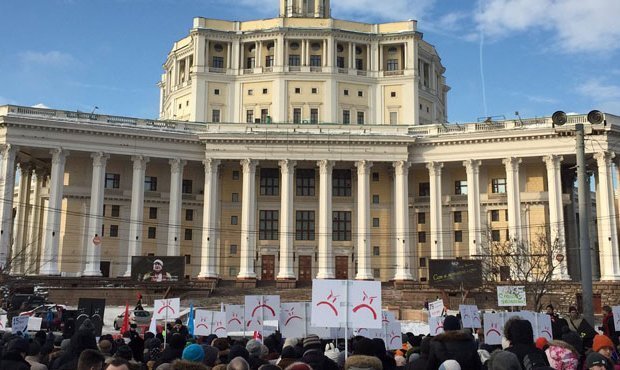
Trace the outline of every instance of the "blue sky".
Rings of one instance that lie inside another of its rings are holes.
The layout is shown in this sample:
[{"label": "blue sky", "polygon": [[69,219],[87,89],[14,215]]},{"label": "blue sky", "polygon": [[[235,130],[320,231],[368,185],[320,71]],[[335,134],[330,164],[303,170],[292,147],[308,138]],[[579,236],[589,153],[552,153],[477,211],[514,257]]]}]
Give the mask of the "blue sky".
[{"label": "blue sky", "polygon": [[[332,17],[374,23],[415,18],[425,39],[435,45],[447,70],[446,77],[451,89],[448,95],[449,122],[470,122],[484,116],[504,116],[512,119],[516,110],[523,117],[547,116],[557,109],[584,114],[593,108],[620,115],[620,21],[620,0],[390,0],[332,0]],[[159,91],[156,85],[162,72],[162,65],[173,42],[187,35],[195,16],[235,20],[276,17],[278,13],[278,0],[72,0],[2,0],[0,7],[0,104],[39,105],[60,109],[90,111],[97,105],[101,113],[150,118],[158,116]]]}]

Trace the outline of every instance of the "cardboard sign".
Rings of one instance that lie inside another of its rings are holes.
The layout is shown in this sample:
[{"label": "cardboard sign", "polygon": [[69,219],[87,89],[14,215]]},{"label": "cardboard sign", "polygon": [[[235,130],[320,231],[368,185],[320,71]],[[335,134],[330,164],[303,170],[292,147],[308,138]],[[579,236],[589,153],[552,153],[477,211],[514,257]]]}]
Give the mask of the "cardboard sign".
[{"label": "cardboard sign", "polygon": [[484,313],[484,335],[485,343],[491,345],[500,345],[502,341],[504,322],[503,315],[500,313]]},{"label": "cardboard sign", "polygon": [[431,302],[429,302],[429,315],[432,317],[437,317],[442,316],[442,315],[444,311],[444,304],[442,299],[438,299],[438,300]]},{"label": "cardboard sign", "polygon": [[459,305],[459,311],[460,311],[463,328],[481,328],[481,322],[477,306],[475,305]]},{"label": "cardboard sign", "polygon": [[246,330],[255,331],[261,331],[264,321],[269,320],[279,320],[280,312],[280,297],[277,295],[255,295],[251,296],[245,296],[245,305],[244,305],[246,325]]},{"label": "cardboard sign", "polygon": [[429,317],[429,332],[431,336],[435,336],[444,332],[443,325],[444,317],[440,316],[436,317]]},{"label": "cardboard sign", "polygon": [[6,330],[7,322],[8,322],[7,315],[0,315],[0,330],[4,331]]},{"label": "cardboard sign", "polygon": [[16,316],[12,318],[12,331],[13,333],[20,332],[24,333],[27,329],[28,324],[30,317],[28,316]]},{"label": "cardboard sign", "polygon": [[308,320],[306,313],[306,302],[297,302],[295,303],[281,303],[280,312],[280,320],[279,325],[283,338],[302,338],[306,337],[306,329]]},{"label": "cardboard sign", "polygon": [[157,334],[157,328],[156,319],[153,317],[152,316],[150,323],[148,331],[154,334]]},{"label": "cardboard sign", "polygon": [[526,306],[526,294],[524,286],[498,286],[497,289],[498,302],[498,306]]},{"label": "cardboard sign", "polygon": [[549,342],[553,339],[551,317],[547,314],[541,313],[537,313],[537,326],[535,329],[535,338],[542,337],[546,338]]},{"label": "cardboard sign", "polygon": [[170,299],[163,299],[154,301],[154,308],[153,317],[156,319],[174,319],[180,317],[180,298],[172,298]]},{"label": "cardboard sign", "polygon": [[214,334],[221,338],[227,336],[226,319],[226,312],[215,311],[213,313],[212,330],[212,334]]},{"label": "cardboard sign", "polygon": [[381,283],[378,281],[348,281],[348,303],[349,309],[348,313],[349,323],[349,327],[365,327],[371,329],[382,329],[382,318],[381,313],[382,309],[381,298]]},{"label": "cardboard sign", "polygon": [[616,331],[620,331],[620,306],[612,306],[612,310],[613,318],[616,330]]},{"label": "cardboard sign", "polygon": [[[322,339],[333,339],[344,336],[344,328],[337,328],[322,326],[316,326],[312,324],[313,320],[313,309],[315,306],[310,302],[306,302],[307,328],[307,335],[313,334],[317,336]],[[339,334],[341,330],[342,334]]]},{"label": "cardboard sign", "polygon": [[27,328],[28,331],[37,331],[41,330],[41,327],[43,318],[39,317],[29,317]]},{"label": "cardboard sign", "polygon": [[211,311],[198,309],[194,311],[194,335],[199,336],[207,336],[212,334],[212,330],[213,312]]},{"label": "cardboard sign", "polygon": [[400,322],[391,322],[387,324],[385,332],[386,332],[385,339],[384,339],[386,346],[387,350],[392,350],[401,349],[403,344],[402,339],[402,330]]},{"label": "cardboard sign", "polygon": [[347,280],[330,280],[314,279],[312,287],[312,298],[311,305],[312,307],[311,322],[312,327],[339,327],[344,326],[346,304],[347,284]]},{"label": "cardboard sign", "polygon": [[244,305],[226,305],[226,311],[225,309],[226,317],[226,328],[227,332],[241,332],[245,331],[245,320]]}]

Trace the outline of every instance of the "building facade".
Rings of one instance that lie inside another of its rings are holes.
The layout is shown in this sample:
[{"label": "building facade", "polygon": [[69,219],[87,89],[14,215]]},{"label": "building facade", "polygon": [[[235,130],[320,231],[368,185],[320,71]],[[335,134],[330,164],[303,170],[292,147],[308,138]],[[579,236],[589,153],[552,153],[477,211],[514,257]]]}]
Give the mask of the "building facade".
[{"label": "building facade", "polygon": [[445,71],[433,46],[423,41],[414,21],[372,25],[329,18],[329,0],[301,1],[282,0],[278,19],[238,22],[196,18],[189,36],[177,42],[167,58],[161,82],[160,118],[155,120],[13,106],[0,106],[1,151],[0,264],[15,274],[86,276],[130,276],[132,255],[185,256],[188,277],[251,280],[307,281],[316,278],[345,278],[407,281],[428,279],[429,259],[486,257],[489,244],[515,242],[535,244],[542,239],[562,247],[552,257],[559,265],[554,274],[557,279],[577,278],[579,273],[575,175],[575,123],[586,124],[586,152],[596,183],[591,236],[601,280],[619,280],[618,227],[613,177],[617,175],[615,154],[620,144],[620,118],[606,113],[601,124],[589,124],[585,115],[570,116],[567,125],[556,128],[548,118],[447,125]]}]

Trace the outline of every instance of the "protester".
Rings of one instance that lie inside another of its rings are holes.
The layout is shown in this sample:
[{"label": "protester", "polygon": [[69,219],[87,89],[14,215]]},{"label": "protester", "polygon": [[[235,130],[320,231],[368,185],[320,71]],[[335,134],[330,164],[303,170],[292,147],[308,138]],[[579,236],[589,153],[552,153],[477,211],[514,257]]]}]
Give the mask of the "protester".
[{"label": "protester", "polygon": [[554,340],[548,343],[548,347],[545,352],[550,366],[558,370],[578,370],[580,361],[580,354],[574,347],[566,342],[559,340]]},{"label": "protester", "polygon": [[125,359],[117,358],[113,358],[105,369],[106,370],[132,370],[130,369],[130,365]]},{"label": "protester", "polygon": [[504,327],[504,337],[510,343],[506,351],[514,353],[517,357],[521,365],[525,369],[533,369],[549,365],[546,354],[535,346],[534,342],[532,325],[528,320],[524,320],[517,317],[513,317],[507,321]]},{"label": "protester", "polygon": [[41,363],[40,353],[41,347],[38,341],[35,340],[30,343],[28,353],[25,359],[30,365],[30,370],[46,370],[48,369],[46,365]]},{"label": "protester", "polygon": [[596,352],[592,352],[587,356],[585,368],[589,370],[612,370],[613,368],[608,359],[604,356]]},{"label": "protester", "polygon": [[92,349],[87,349],[82,351],[79,357],[77,364],[77,370],[94,370],[94,369],[98,370],[102,368],[105,360],[103,356],[100,351]]},{"label": "protester", "polygon": [[616,331],[613,314],[611,306],[606,305],[602,307],[604,317],[603,317],[602,321],[602,325],[601,329],[605,335],[611,339],[616,347],[620,344],[618,333]]},{"label": "protester", "polygon": [[576,307],[572,306],[569,309],[568,327],[570,330],[579,334],[583,341],[584,348],[590,348],[592,345],[592,341],[596,333],[594,329],[580,314]]},{"label": "protester", "polygon": [[310,335],[303,340],[303,356],[301,357],[301,361],[311,366],[313,370],[338,370],[338,367],[336,363],[324,355],[323,351],[323,347],[320,340],[318,336],[314,335]]},{"label": "protester", "polygon": [[497,350],[491,354],[491,356],[487,363],[488,370],[522,370],[519,360],[515,354],[511,352],[501,350]]},{"label": "protester", "polygon": [[561,339],[562,333],[562,328],[568,325],[565,319],[559,317],[559,315],[555,313],[553,304],[548,304],[546,307],[546,313],[550,316],[552,328],[552,333],[553,339]]},{"label": "protester", "polygon": [[450,315],[445,317],[443,325],[444,333],[437,335],[431,340],[427,370],[437,370],[442,363],[450,359],[456,360],[462,368],[472,370],[479,370],[482,366],[477,350],[477,345],[472,335],[460,330],[460,321],[454,316]]},{"label": "protester", "polygon": [[615,361],[611,358],[615,347],[611,339],[605,335],[597,334],[593,340],[592,351],[600,354],[606,357],[609,363],[608,367],[612,369],[620,369],[620,366],[617,366]]},{"label": "protester", "polygon": [[30,364],[25,360],[25,358],[29,350],[29,345],[28,340],[21,337],[16,338],[11,340],[8,344],[7,350],[0,359],[0,370],[27,370],[31,368]]}]

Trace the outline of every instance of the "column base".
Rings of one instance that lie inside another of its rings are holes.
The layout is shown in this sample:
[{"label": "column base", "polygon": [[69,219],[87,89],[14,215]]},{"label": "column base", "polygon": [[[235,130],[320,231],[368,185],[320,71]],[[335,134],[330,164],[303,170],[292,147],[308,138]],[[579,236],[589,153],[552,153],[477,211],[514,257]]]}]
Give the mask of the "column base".
[{"label": "column base", "polygon": [[620,281],[620,275],[616,274],[612,274],[610,275],[605,275],[601,276],[600,281]]},{"label": "column base", "polygon": [[367,272],[363,272],[365,273],[360,272],[355,276],[355,280],[374,280],[374,276],[371,273]]},{"label": "column base", "polygon": [[86,270],[88,271],[83,271],[81,275],[83,277],[101,277],[102,275],[101,271],[99,270]]},{"label": "column base", "polygon": [[205,281],[218,281],[219,279],[219,277],[215,274],[200,274],[195,277],[196,280]]},{"label": "column base", "polygon": [[257,279],[255,278],[237,278],[235,282],[235,286],[238,288],[256,288],[257,284]]},{"label": "column base", "polygon": [[324,272],[319,272],[316,277],[316,279],[335,279],[335,275],[334,273]]},{"label": "column base", "polygon": [[277,278],[276,283],[276,288],[285,289],[293,289],[297,287],[297,280],[294,278]]},{"label": "column base", "polygon": [[397,289],[413,289],[415,286],[415,281],[412,279],[396,279],[392,282],[394,283],[394,288]]}]

